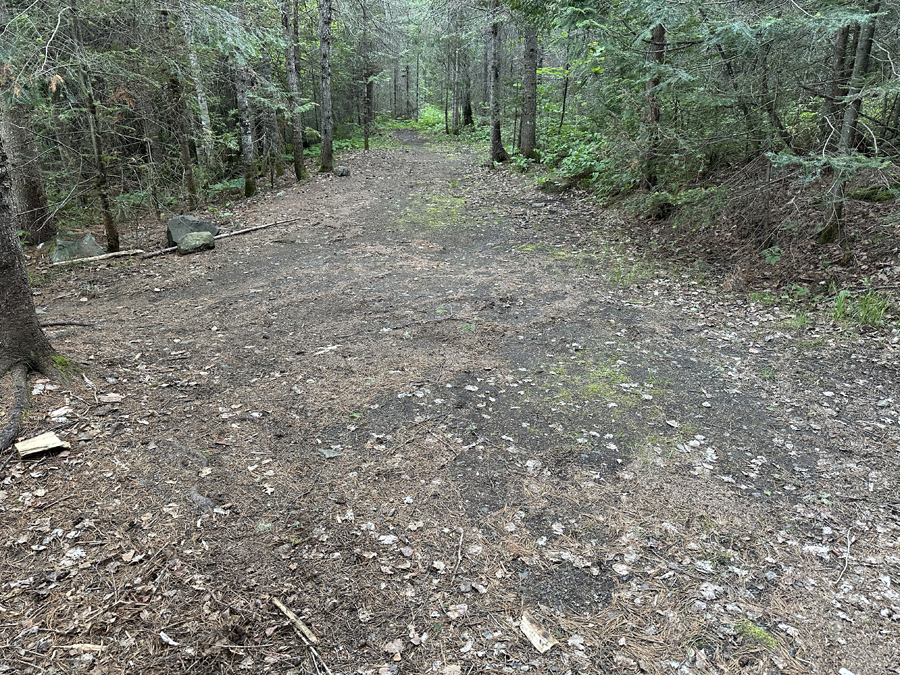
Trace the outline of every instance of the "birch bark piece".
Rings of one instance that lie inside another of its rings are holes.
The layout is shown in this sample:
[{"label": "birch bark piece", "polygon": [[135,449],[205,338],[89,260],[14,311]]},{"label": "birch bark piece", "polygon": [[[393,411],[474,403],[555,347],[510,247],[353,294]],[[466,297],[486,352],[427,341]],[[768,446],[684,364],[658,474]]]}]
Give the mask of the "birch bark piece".
[{"label": "birch bark piece", "polygon": [[546,629],[542,627],[532,618],[528,612],[524,612],[519,627],[534,647],[542,654],[550,650],[553,646],[558,644]]}]

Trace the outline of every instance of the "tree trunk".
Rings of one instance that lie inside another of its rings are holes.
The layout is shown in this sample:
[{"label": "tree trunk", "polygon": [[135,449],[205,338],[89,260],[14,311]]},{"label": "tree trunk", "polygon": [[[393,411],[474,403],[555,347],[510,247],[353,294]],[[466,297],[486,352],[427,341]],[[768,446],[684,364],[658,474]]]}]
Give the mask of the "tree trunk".
[{"label": "tree trunk", "polygon": [[650,46],[648,52],[647,60],[651,68],[651,75],[645,86],[646,105],[644,115],[645,133],[646,137],[644,155],[642,165],[642,188],[647,189],[653,189],[657,181],[659,138],[660,107],[654,90],[660,83],[659,73],[652,70],[663,62],[666,46],[666,33],[665,28],[662,24],[658,24],[652,29]]},{"label": "tree trunk", "polygon": [[410,65],[406,63],[405,70],[405,76],[406,98],[406,119],[411,119],[411,111],[410,88]]},{"label": "tree trunk", "polygon": [[[2,155],[2,178],[4,187],[9,180],[8,192],[2,195],[4,208],[11,214],[14,239],[19,231],[23,231],[28,241],[35,244],[47,241],[57,233],[48,205],[43,177],[38,160],[38,154],[28,113],[24,106],[13,99],[15,84],[12,88],[7,85],[0,92],[0,151]],[[6,0],[0,0],[0,47],[5,51],[10,48],[7,36],[9,17]],[[0,273],[0,282],[7,283],[5,274]],[[0,311],[7,306],[0,302]],[[5,368],[0,374],[5,374]]]},{"label": "tree trunk", "polygon": [[451,59],[452,69],[450,88],[451,95],[450,106],[450,131],[452,135],[459,135],[460,116],[459,93],[459,49],[457,44]]},{"label": "tree trunk", "polygon": [[[283,143],[277,111],[274,106],[263,104],[260,115],[263,121],[264,135],[262,140],[265,156],[265,169],[270,178],[270,185],[274,188],[274,178],[282,176],[284,172],[282,159]],[[261,52],[261,59],[258,73],[263,82],[270,86],[273,81],[271,63],[271,59],[264,48]]]},{"label": "tree trunk", "polygon": [[[17,234],[12,195],[12,179],[9,169],[10,162],[0,139],[0,307],[4,313],[0,323],[0,376],[5,375],[10,369],[20,366],[49,375],[54,369],[53,350],[41,329],[36,314],[23,255]],[[0,14],[6,9],[4,4]]]},{"label": "tree trunk", "polygon": [[363,113],[364,149],[367,152],[370,148],[370,139],[372,110],[373,100],[372,102],[373,86],[371,68],[369,59],[370,57],[369,53],[370,47],[368,39],[368,18],[365,1],[361,0],[360,5],[362,13],[362,38],[360,48],[362,53],[363,73],[363,96],[364,100]]},{"label": "tree trunk", "polygon": [[320,172],[329,172],[333,170],[333,122],[331,82],[331,65],[330,61],[331,53],[332,27],[332,0],[318,0],[319,18],[319,32],[321,67],[322,111],[322,127],[320,153]]},{"label": "tree trunk", "polygon": [[294,172],[298,181],[306,177],[306,171],[303,154],[303,133],[302,116],[300,112],[301,102],[299,83],[296,67],[297,61],[297,47],[291,27],[291,18],[293,14],[292,4],[296,4],[298,0],[283,0],[281,11],[282,30],[285,47],[286,72],[290,105],[290,116],[293,141],[293,160]]},{"label": "tree trunk", "polygon": [[824,99],[822,117],[822,131],[825,138],[825,148],[834,144],[830,141],[837,135],[839,137],[837,118],[840,100],[843,96],[845,64],[850,27],[848,24],[835,32],[831,64],[831,79],[828,86],[827,95]]},{"label": "tree trunk", "polygon": [[528,26],[525,30],[523,74],[523,105],[520,131],[521,135],[520,151],[523,156],[529,158],[535,158],[536,152],[537,87],[538,42],[537,29]]},{"label": "tree trunk", "polygon": [[91,142],[94,159],[94,184],[101,203],[101,211],[107,242],[107,252],[116,252],[120,250],[119,234],[112,214],[108,191],[108,182],[106,162],[103,154],[99,119],[92,86],[85,76],[85,93],[88,103],[88,119]]},{"label": "tree trunk", "polygon": [[[859,95],[863,88],[865,76],[868,70],[874,35],[875,18],[880,6],[879,0],[875,0],[869,7],[867,20],[860,26],[853,67],[848,90],[848,96],[853,97],[845,108],[838,147],[838,154],[846,155],[855,147],[858,137],[857,124],[863,100]],[[837,169],[829,193],[829,201],[825,212],[824,227],[819,236],[818,243],[827,244],[843,238],[844,232],[843,206],[844,202],[844,186],[847,176]]]},{"label": "tree trunk", "polygon": [[172,122],[178,142],[181,154],[184,184],[188,194],[189,209],[197,208],[198,200],[197,192],[190,149],[190,140],[187,131],[187,110],[182,97],[182,90],[180,81],[177,76],[171,76],[169,83],[172,111]]},{"label": "tree trunk", "polygon": [[767,44],[759,51],[759,60],[761,75],[760,82],[761,98],[769,119],[770,123],[777,133],[782,142],[789,150],[793,151],[793,146],[791,137],[780,118],[777,111],[776,98],[770,94],[769,87],[768,54],[769,48]]},{"label": "tree trunk", "polygon": [[502,143],[501,131],[500,90],[500,26],[497,7],[497,0],[491,0],[490,7],[490,23],[488,44],[489,58],[489,99],[490,121],[490,159],[492,163],[508,161],[509,156]]},{"label": "tree trunk", "polygon": [[150,92],[147,92],[139,99],[139,103],[142,119],[147,159],[145,163],[145,173],[151,196],[151,207],[157,220],[161,220],[161,213],[159,195],[159,175],[158,164],[163,155],[160,146],[158,116]]},{"label": "tree trunk", "polygon": [[37,149],[27,110],[18,101],[7,104],[5,100],[2,104],[2,119],[0,125],[0,135],[8,156],[12,185],[11,197],[15,215],[17,230],[25,232],[27,241],[33,244],[38,244],[50,240],[57,232],[47,201],[45,186],[38,159]]},{"label": "tree trunk", "polygon": [[257,189],[257,171],[255,163],[255,149],[253,141],[251,112],[248,98],[251,81],[251,74],[248,66],[241,64],[235,68],[235,84],[241,141],[241,152],[242,170],[245,181],[245,197],[250,197],[254,195]]},{"label": "tree trunk", "polygon": [[561,109],[559,125],[557,131],[558,135],[562,132],[566,111],[568,95],[570,64],[568,60],[568,47],[567,45],[566,54],[566,60],[564,65],[563,78],[563,83],[561,97]]},{"label": "tree trunk", "polygon": [[201,130],[198,146],[200,150],[201,160],[204,167],[209,168],[215,166],[215,153],[213,133],[206,92],[202,77],[203,72],[194,46],[193,35],[193,28],[188,10],[184,0],[180,0],[180,6],[183,30],[185,37],[188,59],[199,110]]}]

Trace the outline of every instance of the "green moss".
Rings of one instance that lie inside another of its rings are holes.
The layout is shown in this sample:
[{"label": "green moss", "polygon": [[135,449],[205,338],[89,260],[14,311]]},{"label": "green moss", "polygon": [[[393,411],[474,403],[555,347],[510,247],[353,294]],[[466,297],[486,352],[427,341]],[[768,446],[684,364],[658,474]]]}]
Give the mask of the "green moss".
[{"label": "green moss", "polygon": [[412,226],[423,226],[427,228],[441,228],[456,225],[466,226],[470,224],[464,216],[463,211],[465,199],[446,195],[424,196],[405,208],[403,215],[397,220],[400,224]]},{"label": "green moss", "polygon": [[735,632],[743,638],[754,642],[769,649],[774,649],[777,645],[777,641],[773,635],[764,629],[752,623],[751,621],[744,619],[735,626]]},{"label": "green moss", "polygon": [[76,371],[75,365],[72,361],[65,357],[60,355],[52,355],[51,358],[56,368],[62,376],[67,378]]}]

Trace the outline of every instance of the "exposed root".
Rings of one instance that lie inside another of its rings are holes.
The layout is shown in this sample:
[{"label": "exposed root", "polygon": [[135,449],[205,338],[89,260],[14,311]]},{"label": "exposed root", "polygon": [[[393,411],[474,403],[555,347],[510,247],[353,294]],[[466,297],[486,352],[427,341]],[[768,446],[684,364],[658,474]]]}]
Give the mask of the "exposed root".
[{"label": "exposed root", "polygon": [[0,453],[8,448],[17,434],[21,418],[27,403],[27,369],[23,363],[10,368],[10,376],[12,380],[14,391],[14,401],[9,413],[7,421],[0,435]]}]

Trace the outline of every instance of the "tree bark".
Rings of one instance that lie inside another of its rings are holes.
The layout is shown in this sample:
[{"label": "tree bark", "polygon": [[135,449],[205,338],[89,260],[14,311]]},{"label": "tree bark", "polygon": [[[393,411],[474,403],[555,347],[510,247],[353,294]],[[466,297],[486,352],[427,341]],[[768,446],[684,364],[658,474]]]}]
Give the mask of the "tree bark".
[{"label": "tree bark", "polygon": [[285,42],[285,51],[286,71],[290,105],[290,116],[293,141],[293,160],[294,172],[298,181],[306,177],[306,171],[303,153],[303,133],[302,116],[300,112],[301,100],[299,82],[296,66],[297,62],[297,47],[291,26],[291,18],[294,14],[292,4],[296,4],[298,0],[283,0],[281,11],[282,28],[283,38]]},{"label": "tree bark", "polygon": [[145,173],[151,196],[151,207],[157,220],[161,220],[161,213],[159,195],[159,173],[158,164],[163,155],[160,145],[159,132],[159,123],[156,109],[149,90],[139,100],[142,119],[147,159],[145,163]]},{"label": "tree bark", "polygon": [[111,209],[108,191],[108,182],[106,161],[103,153],[99,118],[92,85],[90,83],[87,76],[83,75],[85,84],[85,93],[88,104],[88,119],[91,143],[94,159],[94,184],[101,203],[101,211],[107,242],[107,252],[116,252],[120,250],[120,244],[119,235]]},{"label": "tree bark", "polygon": [[836,118],[839,110],[839,103],[844,94],[844,77],[847,48],[850,31],[850,27],[848,24],[835,32],[831,64],[831,79],[828,86],[828,96],[824,98],[822,118],[822,133],[826,140],[824,144],[826,148],[834,145],[831,141],[836,135],[839,139],[839,125]]},{"label": "tree bark", "polygon": [[451,97],[450,104],[450,131],[452,135],[459,135],[460,117],[459,90],[460,89],[459,80],[460,65],[459,46],[454,39],[452,48],[454,53],[451,58],[452,70],[450,86]]},{"label": "tree bark", "polygon": [[525,31],[523,67],[523,103],[521,123],[521,135],[520,152],[525,157],[534,159],[536,154],[537,85],[538,41],[537,28],[527,27]]},{"label": "tree bark", "polygon": [[257,189],[257,171],[255,163],[255,149],[253,141],[251,112],[248,98],[251,82],[251,75],[249,67],[244,64],[239,64],[235,69],[235,85],[241,141],[241,154],[242,170],[245,181],[244,192],[246,198],[254,195]]},{"label": "tree bark", "polygon": [[54,371],[53,350],[41,329],[36,314],[23,255],[17,234],[12,195],[12,179],[9,169],[9,160],[2,140],[0,140],[0,304],[3,314],[0,324],[0,376],[4,375],[13,368],[21,366],[48,375]]},{"label": "tree bark", "polygon": [[490,159],[492,163],[508,161],[509,156],[502,142],[501,131],[500,90],[500,26],[497,5],[497,0],[490,0],[490,23],[488,40],[489,62],[489,100],[490,122]]},{"label": "tree bark", "polygon": [[190,140],[187,131],[187,110],[183,100],[181,83],[178,77],[173,75],[169,81],[169,88],[172,110],[172,121],[181,153],[183,179],[188,195],[189,209],[195,209],[198,203],[198,198],[190,149]]},{"label": "tree bark", "polygon": [[[6,166],[10,173],[11,187],[9,207],[13,210],[16,230],[25,232],[26,239],[34,245],[50,240],[57,232],[47,201],[45,186],[38,159],[38,154],[28,112],[23,103],[13,100],[14,92],[7,88],[0,92],[0,137],[7,156]],[[0,0],[0,29],[5,35],[9,18],[6,0]],[[8,45],[1,43],[4,48]]]},{"label": "tree bark", "polygon": [[[642,175],[641,182],[644,189],[653,189],[657,182],[660,109],[657,97],[653,90],[661,83],[658,73],[651,71],[651,76],[645,84],[646,105],[644,115],[645,137],[645,146],[642,164]],[[647,57],[647,61],[652,69],[663,62],[666,46],[666,30],[662,24],[658,24],[651,30],[651,39]]]},{"label": "tree bark", "polygon": [[563,78],[563,83],[561,95],[561,109],[559,125],[557,131],[558,134],[562,132],[566,111],[568,95],[570,64],[568,58],[568,46],[567,44],[566,53],[566,57],[564,65]]},{"label": "tree bark", "polygon": [[[859,95],[863,88],[865,76],[868,70],[873,41],[875,24],[875,15],[879,10],[880,4],[879,0],[875,0],[868,9],[869,18],[861,24],[854,57],[853,68],[849,83],[848,96],[853,98],[847,103],[844,113],[838,147],[838,155],[846,155],[856,146],[858,137],[857,124],[863,100]],[[844,204],[844,184],[848,177],[837,170],[829,192],[829,201],[825,211],[824,226],[818,238],[818,243],[827,244],[843,238],[844,232],[843,208]]]},{"label": "tree bark", "polygon": [[332,0],[318,0],[319,18],[319,33],[321,68],[322,110],[322,124],[320,154],[320,172],[329,172],[333,170],[333,122],[331,78],[332,4]]},{"label": "tree bark", "polygon": [[207,168],[213,167],[215,163],[214,139],[206,92],[202,77],[202,71],[198,57],[193,45],[193,28],[189,12],[184,0],[180,0],[180,6],[183,30],[185,38],[188,58],[200,115],[200,138],[198,144],[203,165]]},{"label": "tree bark", "polygon": [[372,122],[374,85],[372,78],[370,59],[370,47],[368,37],[368,18],[365,0],[361,0],[360,5],[362,16],[362,37],[360,46],[362,59],[363,95],[364,99],[363,114],[364,150],[368,151],[370,147],[370,135]]},{"label": "tree bark", "polygon": [[0,133],[8,155],[12,184],[11,197],[15,215],[17,230],[25,232],[27,241],[33,244],[37,244],[51,240],[57,231],[48,204],[44,182],[39,163],[36,145],[27,110],[18,101],[7,104],[4,100]]}]

